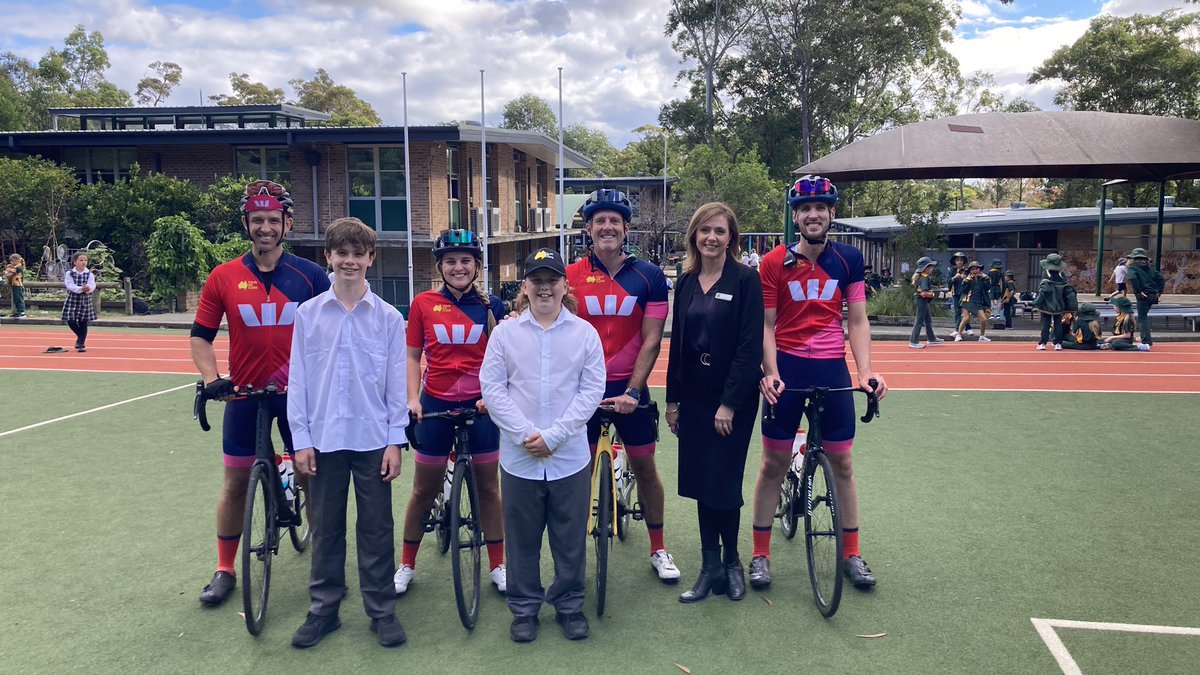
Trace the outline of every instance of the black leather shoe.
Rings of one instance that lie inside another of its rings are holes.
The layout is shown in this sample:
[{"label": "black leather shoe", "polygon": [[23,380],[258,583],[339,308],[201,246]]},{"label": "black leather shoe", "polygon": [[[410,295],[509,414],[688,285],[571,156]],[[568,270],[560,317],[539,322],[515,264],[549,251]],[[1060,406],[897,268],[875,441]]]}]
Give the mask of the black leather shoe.
[{"label": "black leather shoe", "polygon": [[305,623],[293,634],[292,645],[298,648],[306,648],[314,646],[320,642],[324,636],[338,629],[341,625],[338,615],[322,616],[308,612]]},{"label": "black leather shoe", "polygon": [[702,550],[702,565],[700,573],[692,588],[679,596],[679,601],[685,603],[692,603],[704,600],[711,594],[720,595],[726,593],[726,576],[721,561],[720,549],[712,551]]},{"label": "black leather shoe", "polygon": [[523,643],[532,642],[537,638],[540,622],[538,616],[519,616],[514,618],[510,628],[510,637],[514,642]]},{"label": "black leather shoe", "polygon": [[573,613],[560,613],[556,613],[556,621],[562,628],[564,636],[570,640],[578,640],[587,638],[589,635],[589,626],[586,618],[583,613],[579,612]]},{"label": "black leather shoe", "polygon": [[851,582],[856,588],[863,589],[870,589],[876,585],[876,580],[871,571],[861,557],[857,556],[850,556],[844,563],[845,576],[849,578]]},{"label": "black leather shoe", "polygon": [[749,567],[749,576],[750,586],[757,590],[761,590],[770,586],[772,580],[771,578],[769,560],[766,556],[754,556]]},{"label": "black leather shoe", "polygon": [[724,572],[727,583],[727,589],[726,593],[730,600],[738,601],[744,599],[746,592],[746,586],[743,567],[740,560],[724,563]]},{"label": "black leather shoe", "polygon": [[208,585],[205,586],[199,597],[199,601],[203,604],[210,606],[218,606],[224,602],[236,586],[236,577],[231,573],[223,571],[217,571]]},{"label": "black leather shoe", "polygon": [[394,615],[391,615],[371,620],[370,630],[378,635],[378,641],[381,646],[388,647],[394,647],[404,644],[406,640],[406,634],[404,629]]}]

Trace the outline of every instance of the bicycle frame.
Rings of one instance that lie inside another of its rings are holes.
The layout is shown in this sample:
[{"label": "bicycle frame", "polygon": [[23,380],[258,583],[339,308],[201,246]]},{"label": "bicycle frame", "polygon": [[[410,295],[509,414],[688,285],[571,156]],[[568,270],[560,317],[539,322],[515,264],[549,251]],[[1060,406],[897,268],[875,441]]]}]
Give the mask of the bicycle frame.
[{"label": "bicycle frame", "polygon": [[[610,482],[612,507],[608,516],[611,521],[611,527],[610,532],[616,532],[617,522],[617,476],[615,471],[616,463],[616,455],[613,449],[613,437],[615,432],[612,428],[612,420],[602,416],[600,434],[597,444],[596,454],[593,458],[593,468],[591,480],[591,501],[593,505],[598,504],[598,496],[596,492],[599,481],[600,462],[596,460],[603,454],[608,455],[610,471],[612,472],[612,478]],[[600,514],[594,513],[588,517],[587,532],[593,532]]]}]

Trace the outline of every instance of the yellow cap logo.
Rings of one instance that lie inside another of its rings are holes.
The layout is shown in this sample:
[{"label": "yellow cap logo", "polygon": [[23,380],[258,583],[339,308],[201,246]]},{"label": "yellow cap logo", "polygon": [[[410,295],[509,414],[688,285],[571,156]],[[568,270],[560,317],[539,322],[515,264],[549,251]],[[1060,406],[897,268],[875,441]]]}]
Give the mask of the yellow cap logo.
[{"label": "yellow cap logo", "polygon": [[546,258],[553,258],[553,253],[548,251],[540,251],[535,254],[534,259],[539,260]]}]

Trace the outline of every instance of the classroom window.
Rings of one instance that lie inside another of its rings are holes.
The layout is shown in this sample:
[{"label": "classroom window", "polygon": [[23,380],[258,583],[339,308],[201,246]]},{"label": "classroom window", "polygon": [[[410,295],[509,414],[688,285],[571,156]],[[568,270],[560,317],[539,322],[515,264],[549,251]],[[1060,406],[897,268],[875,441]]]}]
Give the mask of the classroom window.
[{"label": "classroom window", "polygon": [[350,147],[347,153],[347,174],[349,193],[349,213],[380,232],[405,231],[407,227],[407,204],[405,180],[403,147],[386,146],[382,147]]},{"label": "classroom window", "polygon": [[236,160],[238,175],[273,181],[282,185],[290,185],[290,154],[287,148],[255,147],[248,148],[238,148],[236,152]]}]

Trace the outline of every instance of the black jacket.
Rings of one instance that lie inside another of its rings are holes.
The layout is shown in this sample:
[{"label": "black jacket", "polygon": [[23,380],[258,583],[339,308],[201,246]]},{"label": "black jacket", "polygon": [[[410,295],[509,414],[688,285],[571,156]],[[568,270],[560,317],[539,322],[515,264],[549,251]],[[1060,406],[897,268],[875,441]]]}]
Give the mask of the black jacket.
[{"label": "black jacket", "polygon": [[[764,309],[759,272],[728,258],[721,277],[712,292],[732,296],[729,301],[717,300],[710,326],[711,352],[711,372],[727,373],[720,400],[723,405],[736,409],[756,393],[761,374]],[[676,283],[668,366],[666,402],[681,402],[686,397],[682,364],[687,309],[698,285],[698,273],[692,272],[683,275]]]}]

